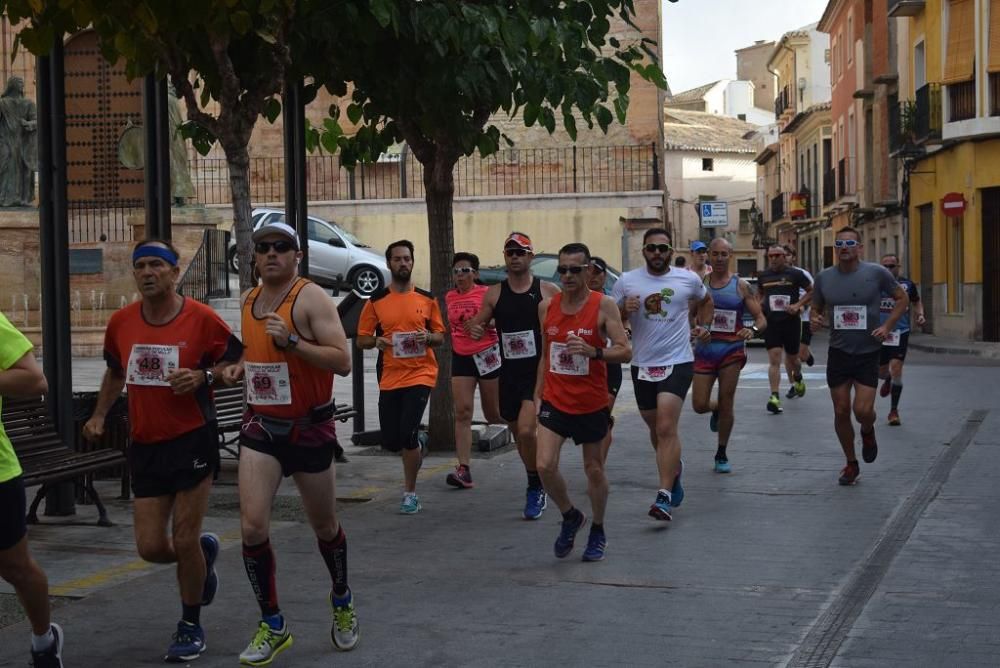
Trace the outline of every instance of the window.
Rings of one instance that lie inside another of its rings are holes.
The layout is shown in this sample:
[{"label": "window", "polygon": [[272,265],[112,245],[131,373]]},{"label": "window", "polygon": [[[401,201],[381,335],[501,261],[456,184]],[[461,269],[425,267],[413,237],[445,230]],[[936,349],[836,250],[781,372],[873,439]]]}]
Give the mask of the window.
[{"label": "window", "polygon": [[964,217],[948,217],[948,224],[948,306],[949,313],[962,313],[964,309],[964,301],[963,297],[964,263],[963,232]]},{"label": "window", "polygon": [[702,171],[714,171],[714,158],[702,158]]},{"label": "window", "polygon": [[748,209],[739,209],[739,233],[744,234],[752,233],[752,231]]},{"label": "window", "polygon": [[927,84],[926,74],[926,64],[925,45],[922,40],[914,46],[914,90],[918,90]]},{"label": "window", "polygon": [[336,247],[345,247],[343,240],[331,229],[326,225],[320,222],[310,219],[308,222],[308,237],[310,241],[316,241]]},{"label": "window", "polygon": [[746,114],[737,114],[737,116],[738,120],[745,121],[746,121]]},{"label": "window", "polygon": [[848,14],[848,26],[847,30],[848,38],[846,47],[847,53],[847,61],[848,65],[853,61],[854,39],[853,17],[853,13]]},{"label": "window", "polygon": [[987,66],[987,71],[992,74],[1000,72],[1000,0],[992,0],[989,4],[989,36]]}]

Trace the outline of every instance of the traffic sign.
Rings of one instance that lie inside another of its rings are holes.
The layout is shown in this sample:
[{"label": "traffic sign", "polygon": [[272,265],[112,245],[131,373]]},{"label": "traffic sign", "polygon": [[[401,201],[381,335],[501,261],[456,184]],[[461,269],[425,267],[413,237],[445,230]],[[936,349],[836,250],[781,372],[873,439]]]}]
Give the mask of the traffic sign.
[{"label": "traffic sign", "polygon": [[949,192],[942,197],[941,202],[943,212],[945,216],[952,217],[962,216],[966,208],[966,201],[962,193],[958,192]]},{"label": "traffic sign", "polygon": [[726,202],[700,202],[701,222],[701,227],[728,227],[728,206]]}]

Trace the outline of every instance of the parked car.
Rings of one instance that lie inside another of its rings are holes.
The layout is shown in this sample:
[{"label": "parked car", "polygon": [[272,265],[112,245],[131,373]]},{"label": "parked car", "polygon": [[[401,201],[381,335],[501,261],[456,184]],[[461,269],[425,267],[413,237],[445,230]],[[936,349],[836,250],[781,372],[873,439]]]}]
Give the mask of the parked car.
[{"label": "parked car", "polygon": [[[558,284],[559,276],[556,270],[558,263],[558,254],[540,253],[533,257],[531,267],[533,274],[542,280]],[[504,266],[492,266],[490,267],[481,267],[479,273],[481,283],[488,285],[500,282],[506,278],[506,270]],[[619,270],[609,265],[606,275],[605,290],[609,293],[621,274]]]},{"label": "parked car", "polygon": [[[309,257],[309,275],[312,280],[328,288],[354,290],[363,296],[371,295],[389,283],[390,275],[383,255],[374,251],[352,234],[333,223],[310,215],[308,219]],[[252,211],[251,226],[255,230],[265,223],[284,222],[285,211],[277,209],[258,208]],[[237,256],[235,239],[231,239],[228,251],[229,262],[232,269],[238,271],[239,260]]]}]

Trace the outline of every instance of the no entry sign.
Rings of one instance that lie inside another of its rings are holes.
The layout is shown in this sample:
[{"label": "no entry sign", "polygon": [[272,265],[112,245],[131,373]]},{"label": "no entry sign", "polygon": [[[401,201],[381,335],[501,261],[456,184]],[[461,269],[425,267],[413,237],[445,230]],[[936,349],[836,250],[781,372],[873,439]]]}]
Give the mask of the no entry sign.
[{"label": "no entry sign", "polygon": [[945,194],[941,201],[942,211],[945,216],[952,217],[957,217],[964,214],[966,207],[966,201],[962,193],[954,192]]}]

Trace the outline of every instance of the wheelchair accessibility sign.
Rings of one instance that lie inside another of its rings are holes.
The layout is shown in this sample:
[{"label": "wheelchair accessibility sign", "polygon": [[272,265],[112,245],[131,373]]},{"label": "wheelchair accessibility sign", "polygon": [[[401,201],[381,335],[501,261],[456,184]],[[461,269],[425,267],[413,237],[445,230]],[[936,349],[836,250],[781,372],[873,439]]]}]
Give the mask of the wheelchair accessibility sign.
[{"label": "wheelchair accessibility sign", "polygon": [[728,206],[726,202],[700,202],[701,224],[702,227],[728,227]]}]

